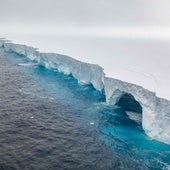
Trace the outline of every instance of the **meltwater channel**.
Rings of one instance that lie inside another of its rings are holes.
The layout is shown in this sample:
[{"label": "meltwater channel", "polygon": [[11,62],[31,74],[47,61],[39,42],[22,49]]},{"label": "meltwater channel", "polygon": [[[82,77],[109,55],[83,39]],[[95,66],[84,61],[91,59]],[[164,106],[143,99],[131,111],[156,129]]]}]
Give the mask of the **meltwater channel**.
[{"label": "meltwater channel", "polygon": [[141,126],[141,114],[128,116],[122,107],[114,106],[109,106],[105,104],[105,96],[89,85],[81,85],[71,76],[67,76],[54,70],[48,70],[34,62],[23,56],[12,53],[6,52],[0,47],[0,170],[93,170],[115,170],[120,169],[131,170],[142,169],[140,170],[151,169],[170,169],[170,146],[153,140],[146,136]]}]

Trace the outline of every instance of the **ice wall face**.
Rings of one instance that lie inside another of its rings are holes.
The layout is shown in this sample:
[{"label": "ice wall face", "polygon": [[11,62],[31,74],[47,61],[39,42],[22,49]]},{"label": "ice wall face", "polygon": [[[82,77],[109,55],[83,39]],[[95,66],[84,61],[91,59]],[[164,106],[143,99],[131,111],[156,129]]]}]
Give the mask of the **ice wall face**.
[{"label": "ice wall face", "polygon": [[39,58],[39,52],[35,49],[37,48],[30,47],[25,45],[10,43],[4,43],[4,47],[5,51],[6,51],[10,52],[8,51],[14,52],[20,55],[26,56],[32,60],[37,60],[38,56]]},{"label": "ice wall face", "polygon": [[5,40],[4,39],[0,39],[0,47],[3,47]]},{"label": "ice wall face", "polygon": [[103,88],[103,83],[104,75],[103,68],[97,65],[85,63],[79,61],[72,58],[68,56],[58,54],[50,53],[41,53],[40,55],[40,59],[39,63],[44,66],[48,68],[52,68],[64,73],[65,74],[70,74],[80,82],[78,83],[88,84],[92,84],[94,88],[102,92]]},{"label": "ice wall face", "polygon": [[0,47],[4,46],[3,45],[3,43],[0,39]]},{"label": "ice wall face", "polygon": [[105,93],[106,98],[106,102],[111,105],[115,105],[119,100],[121,96],[127,93],[132,95],[135,99],[135,100],[139,102],[142,107],[142,124],[143,128],[148,135],[154,139],[161,141],[165,143],[170,144],[170,101],[163,99],[157,97],[156,94],[140,86],[115,79],[105,77],[103,70],[103,68],[97,65],[85,63],[74,59],[68,56],[52,53],[39,53],[35,48],[24,45],[17,44],[6,42],[0,39],[0,47],[4,47],[5,51],[10,52],[14,52],[20,55],[22,55],[36,61],[41,65],[49,69],[55,69],[66,74],[70,74],[80,82],[78,83],[92,84],[94,88],[100,91]]},{"label": "ice wall face", "polygon": [[34,49],[36,48],[26,46],[25,49],[25,55],[32,60],[38,61],[37,60],[39,59],[40,55],[40,53],[36,50],[38,49]]},{"label": "ice wall face", "polygon": [[80,82],[78,83],[91,84],[92,84],[94,88],[102,92],[103,88],[103,83],[104,75],[103,68],[97,65],[93,64],[84,63],[80,61],[74,59],[68,56],[63,55],[59,54],[49,53],[39,53],[35,48],[24,45],[11,43],[4,43],[4,47],[5,51],[12,52],[14,52],[20,55],[26,56],[27,57],[38,62],[39,64],[44,66],[49,69],[56,69],[61,72],[65,74],[70,74]]},{"label": "ice wall face", "polygon": [[105,77],[104,80],[104,86],[106,95],[106,99],[107,103],[113,105],[117,103],[123,94],[130,93],[135,99],[135,100],[139,102],[142,107],[142,126],[145,131],[147,135],[154,139],[161,141],[165,143],[170,144],[170,101],[156,97],[156,94],[145,89],[143,87],[132,84],[115,79]]},{"label": "ice wall face", "polygon": [[24,55],[25,56],[26,55],[25,50],[25,45],[16,44],[10,43],[4,43],[4,45],[5,51],[9,52],[11,52],[9,51],[14,52],[20,55]]}]

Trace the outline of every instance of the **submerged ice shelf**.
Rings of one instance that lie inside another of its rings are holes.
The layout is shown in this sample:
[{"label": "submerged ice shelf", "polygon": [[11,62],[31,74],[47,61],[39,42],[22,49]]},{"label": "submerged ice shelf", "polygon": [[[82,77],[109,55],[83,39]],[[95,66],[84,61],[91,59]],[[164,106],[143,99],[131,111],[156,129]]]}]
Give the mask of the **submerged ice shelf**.
[{"label": "submerged ice shelf", "polygon": [[36,48],[30,47],[25,45],[10,43],[12,42],[7,42],[1,39],[0,42],[0,47],[2,47],[8,52],[14,52],[20,55],[26,56],[32,60],[35,60],[39,64],[49,69],[55,69],[66,74],[70,74],[80,82],[78,83],[88,84],[92,84],[94,88],[100,91],[105,94],[107,104],[113,105],[118,103],[118,102],[124,94],[130,94],[134,97],[136,101],[138,101],[142,108],[142,126],[145,131],[147,135],[154,139],[161,141],[165,143],[170,144],[170,101],[165,99],[160,98],[156,96],[156,93],[150,91],[140,86],[112,78],[105,77],[105,75],[102,67],[98,66],[99,65],[85,63],[64,55],[53,53],[42,53],[38,52]]}]

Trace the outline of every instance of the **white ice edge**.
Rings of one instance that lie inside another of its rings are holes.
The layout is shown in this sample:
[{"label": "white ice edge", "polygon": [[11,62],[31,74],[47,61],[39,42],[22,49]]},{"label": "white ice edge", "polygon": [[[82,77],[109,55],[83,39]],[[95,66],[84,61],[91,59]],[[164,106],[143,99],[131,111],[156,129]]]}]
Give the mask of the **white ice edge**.
[{"label": "white ice edge", "polygon": [[105,93],[106,99],[107,104],[114,105],[120,98],[124,93],[129,93],[134,96],[135,99],[139,102],[142,107],[143,111],[142,116],[142,126],[148,136],[149,136],[153,139],[163,142],[170,145],[170,102],[169,100],[157,97],[155,93],[135,84],[125,82],[117,79],[111,78],[106,77],[102,67],[94,64],[85,63],[77,60],[68,56],[63,55],[54,53],[44,53],[38,52],[36,48],[24,45],[7,42],[0,38],[0,47],[2,47],[8,52],[14,52],[20,55],[26,56],[27,57],[38,62],[38,64],[42,65],[48,69],[56,69],[61,72],[67,75],[70,74],[75,78],[81,83],[92,84],[94,88],[104,93]]}]

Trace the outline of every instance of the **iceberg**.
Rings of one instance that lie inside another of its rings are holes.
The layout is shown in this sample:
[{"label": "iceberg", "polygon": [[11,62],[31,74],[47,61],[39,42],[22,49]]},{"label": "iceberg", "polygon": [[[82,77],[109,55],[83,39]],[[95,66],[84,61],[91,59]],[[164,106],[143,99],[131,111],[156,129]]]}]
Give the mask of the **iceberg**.
[{"label": "iceberg", "polygon": [[102,92],[103,88],[103,83],[104,75],[103,68],[97,65],[93,64],[84,63],[65,55],[50,53],[41,53],[40,56],[39,64],[44,66],[47,68],[57,69],[58,71],[68,75],[70,74],[80,82],[78,83],[87,84],[92,84],[94,88]]},{"label": "iceberg", "polygon": [[60,72],[62,72],[65,74],[70,74],[80,82],[78,83],[88,84],[92,84],[94,88],[102,92],[103,88],[103,83],[104,75],[103,68],[97,65],[93,64],[84,63],[80,61],[74,59],[68,56],[59,54],[51,53],[39,53],[36,48],[30,47],[25,45],[10,43],[4,43],[4,47],[5,51],[10,52],[14,52],[20,55],[22,55],[28,57],[29,59],[37,61],[39,64],[49,69],[56,69]]},{"label": "iceberg", "polygon": [[147,135],[154,139],[161,141],[165,143],[170,144],[170,101],[166,100],[167,99],[158,98],[155,93],[143,88],[143,87],[133,84],[121,81],[116,79],[105,77],[104,80],[104,85],[106,97],[106,102],[111,105],[113,105],[117,104],[121,97],[125,94],[131,94],[135,99],[135,100],[139,102],[142,107],[142,126],[145,131]]},{"label": "iceberg", "polygon": [[58,54],[54,53],[43,53],[39,52],[36,48],[24,45],[7,42],[0,40],[0,47],[3,47],[5,51],[9,52],[13,52],[27,57],[32,60],[36,61],[38,64],[43,66],[49,69],[53,69],[63,73],[67,75],[71,75],[78,80],[79,83],[88,84],[92,84],[95,89],[105,94],[106,99],[106,103],[110,105],[114,105],[118,103],[122,96],[126,94],[130,94],[140,105],[142,108],[142,126],[147,135],[154,139],[165,143],[170,144],[170,101],[162,98],[157,97],[155,93],[137,85],[119,80],[118,79],[110,78],[106,77],[102,67],[98,65],[94,64],[85,63],[65,55]]},{"label": "iceberg", "polygon": [[10,51],[13,52],[17,53],[17,54],[25,56],[32,60],[37,60],[38,56],[39,58],[39,53],[36,48],[24,45],[11,43],[6,42],[8,43],[4,43],[4,47],[5,51],[10,52]]}]

